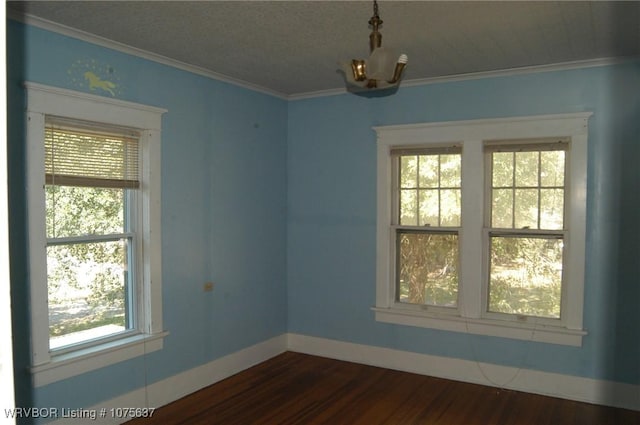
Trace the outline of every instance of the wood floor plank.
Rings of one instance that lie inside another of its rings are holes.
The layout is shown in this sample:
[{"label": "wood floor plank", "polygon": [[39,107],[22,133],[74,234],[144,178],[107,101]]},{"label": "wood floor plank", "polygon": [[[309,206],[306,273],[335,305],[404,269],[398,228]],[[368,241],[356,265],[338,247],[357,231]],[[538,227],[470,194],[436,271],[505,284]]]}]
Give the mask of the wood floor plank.
[{"label": "wood floor plank", "polygon": [[640,412],[613,408],[453,381],[291,352],[287,352],[157,410],[152,418],[132,420],[127,425],[217,425],[311,425],[315,424],[350,425],[640,425]]}]

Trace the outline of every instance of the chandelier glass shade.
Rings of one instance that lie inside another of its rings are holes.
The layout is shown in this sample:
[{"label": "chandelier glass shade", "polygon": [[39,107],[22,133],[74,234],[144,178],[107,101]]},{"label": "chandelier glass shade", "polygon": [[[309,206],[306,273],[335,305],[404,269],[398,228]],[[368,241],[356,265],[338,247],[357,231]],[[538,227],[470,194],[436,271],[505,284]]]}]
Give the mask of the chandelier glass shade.
[{"label": "chandelier glass shade", "polygon": [[398,85],[402,77],[403,72],[408,62],[408,58],[406,54],[398,54],[394,49],[382,47],[382,36],[378,29],[383,23],[378,14],[378,9],[377,0],[374,0],[374,14],[369,21],[372,31],[369,37],[370,41],[370,55],[368,59],[353,59],[349,62],[342,65],[346,76],[347,83],[358,88],[375,89],[379,89],[386,88]]}]

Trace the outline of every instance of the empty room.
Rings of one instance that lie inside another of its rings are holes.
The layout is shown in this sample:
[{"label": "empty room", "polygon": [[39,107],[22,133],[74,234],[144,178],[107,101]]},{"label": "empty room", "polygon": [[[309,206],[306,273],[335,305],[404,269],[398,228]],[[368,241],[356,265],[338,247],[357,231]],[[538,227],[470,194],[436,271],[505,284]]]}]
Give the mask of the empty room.
[{"label": "empty room", "polygon": [[640,2],[379,1],[8,1],[5,8],[6,60],[6,130],[0,172],[0,260],[2,420],[19,424],[273,424],[640,425],[640,147]]}]

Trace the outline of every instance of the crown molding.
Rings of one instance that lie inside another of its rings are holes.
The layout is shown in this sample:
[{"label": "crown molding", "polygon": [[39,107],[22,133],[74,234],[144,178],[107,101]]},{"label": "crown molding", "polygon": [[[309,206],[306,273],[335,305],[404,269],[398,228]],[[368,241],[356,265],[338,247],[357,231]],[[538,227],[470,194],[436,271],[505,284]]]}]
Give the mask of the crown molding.
[{"label": "crown molding", "polygon": [[[407,80],[402,81],[400,88],[407,87],[414,87],[433,84],[439,84],[480,79],[515,76],[536,73],[553,72],[608,66],[632,62],[640,59],[637,55],[632,57],[608,58],[600,58],[592,59],[522,67],[460,74]],[[330,89],[326,90],[295,94],[287,96],[287,100],[298,100],[344,94],[348,92],[346,89]]]},{"label": "crown molding", "polygon": [[32,26],[90,43],[172,67],[202,76],[279,98],[287,101],[287,95],[283,93],[273,90],[242,80],[238,79],[197,66],[176,60],[122,43],[51,21],[28,14],[24,14],[8,9],[7,12],[7,18]]},{"label": "crown molding", "polygon": [[[276,97],[285,100],[298,100],[339,95],[348,93],[347,88],[339,88],[291,94],[287,94],[267,88],[222,74],[194,65],[183,62],[86,32],[28,14],[23,14],[13,10],[7,9],[7,18],[63,35],[159,63],[212,79],[224,82],[247,89]],[[401,88],[488,78],[515,76],[534,73],[563,71],[584,68],[607,66],[630,62],[640,59],[638,56],[618,58],[601,58],[522,67],[460,74],[453,75],[406,80],[402,82]]]},{"label": "crown molding", "polygon": [[407,87],[429,84],[470,80],[521,75],[526,74],[563,71],[596,67],[609,66],[629,62],[640,59],[639,57],[622,57],[618,58],[610,57],[605,58],[599,58],[540,65],[535,65],[497,70],[468,73],[437,77],[409,80],[402,84]]}]

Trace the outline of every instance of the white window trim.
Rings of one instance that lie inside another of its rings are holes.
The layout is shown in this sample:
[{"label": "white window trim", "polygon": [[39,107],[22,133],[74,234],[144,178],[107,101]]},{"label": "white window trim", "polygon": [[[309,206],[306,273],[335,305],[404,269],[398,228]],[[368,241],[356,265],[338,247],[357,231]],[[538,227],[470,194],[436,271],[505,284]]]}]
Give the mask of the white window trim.
[{"label": "white window trim", "polygon": [[[583,328],[583,317],[586,209],[588,120],[592,112],[577,113],[389,126],[373,127],[377,134],[377,255],[375,316],[377,321],[389,323],[468,333],[575,346],[581,346],[583,336],[587,333]],[[566,260],[566,293],[562,321],[556,325],[543,320],[512,321],[489,317],[483,312],[483,277],[486,273],[483,256],[483,220],[485,188],[483,142],[487,140],[506,140],[544,138],[550,137],[571,138],[571,153],[568,159],[569,176],[567,220],[571,232],[566,243],[570,245],[569,256]],[[402,305],[394,300],[395,282],[394,232],[391,225],[392,211],[392,171],[391,148],[426,146],[442,146],[445,143],[463,145],[462,167],[462,227],[460,231],[460,249],[461,265],[458,309],[451,309],[449,313],[423,306]],[[478,211],[470,215],[464,211]]]},{"label": "white window trim", "polygon": [[[44,385],[161,349],[163,345],[163,339],[168,333],[163,331],[162,316],[161,226],[161,174],[161,117],[168,110],[129,102],[27,82],[27,123],[26,127],[27,163],[28,244],[31,322],[32,373],[35,387]],[[127,333],[121,338],[78,350],[52,355],[49,349],[48,296],[47,286],[44,175],[44,138],[45,118],[49,115],[132,128],[140,131],[142,172],[141,179],[141,214],[143,243],[141,269],[142,276],[143,304],[139,308],[141,329],[135,334]]]}]

